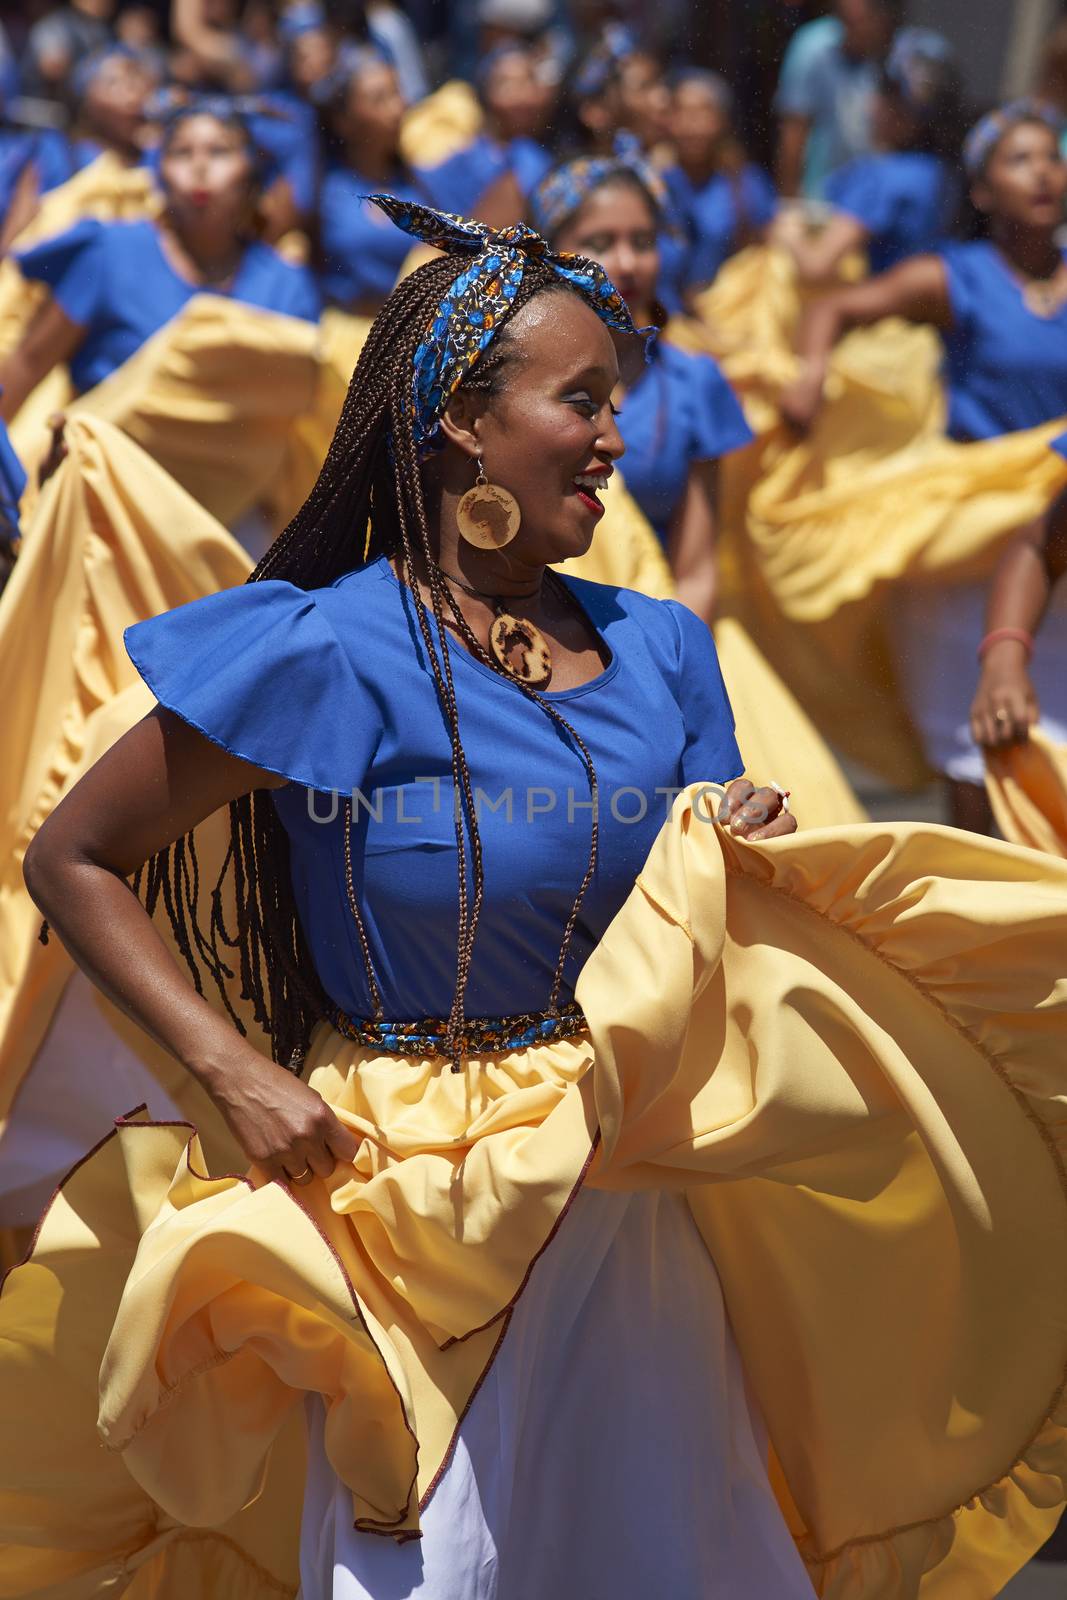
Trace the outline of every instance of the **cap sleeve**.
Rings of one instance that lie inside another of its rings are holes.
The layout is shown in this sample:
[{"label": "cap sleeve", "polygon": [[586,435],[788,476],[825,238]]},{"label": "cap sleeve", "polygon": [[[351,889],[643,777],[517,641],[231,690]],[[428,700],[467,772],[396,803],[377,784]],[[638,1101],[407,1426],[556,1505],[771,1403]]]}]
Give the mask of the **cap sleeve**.
[{"label": "cap sleeve", "polygon": [[695,461],[714,460],[751,442],[754,436],[746,420],[740,404],[729,383],[712,357],[701,354],[694,357],[693,388],[694,410],[693,443],[690,458]]},{"label": "cap sleeve", "polygon": [[54,300],[71,320],[80,326],[89,326],[99,305],[107,279],[106,262],[107,225],[96,219],[84,218],[68,230],[23,250],[14,252],[14,257],[23,277],[47,284]]},{"label": "cap sleeve", "polygon": [[374,747],[376,726],[371,706],[348,655],[312,593],[280,580],[265,580],[222,591],[125,629],[124,641],[130,659],[159,702],[218,745],[251,764],[317,790],[350,792],[361,785]]},{"label": "cap sleeve", "polygon": [[704,622],[679,601],[664,601],[676,627],[678,646],[676,696],[684,718],[686,738],[682,761],[681,781],[685,784],[696,782],[725,783],[742,774],[744,765],[735,737],[734,717],[722,675],[712,634]]}]

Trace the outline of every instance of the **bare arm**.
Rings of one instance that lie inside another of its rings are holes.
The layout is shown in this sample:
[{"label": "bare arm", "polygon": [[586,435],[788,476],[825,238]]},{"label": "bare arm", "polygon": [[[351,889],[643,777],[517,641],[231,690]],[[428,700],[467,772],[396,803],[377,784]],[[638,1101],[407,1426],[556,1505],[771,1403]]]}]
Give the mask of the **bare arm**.
[{"label": "bare arm", "polygon": [[254,87],[253,78],[237,47],[236,35],[232,32],[211,26],[206,19],[203,0],[172,0],[171,17],[171,31],[175,43],[190,51],[211,74],[224,80],[230,91],[243,92]]},{"label": "bare arm", "polygon": [[801,376],[781,395],[781,407],[785,418],[800,429],[809,428],[820,406],[831,354],[838,340],[849,330],[895,316],[945,329],[951,326],[952,315],[945,269],[940,257],[929,255],[912,257],[883,274],[856,285],[826,295],[812,304],[802,319],[796,347],[803,364]]},{"label": "bare arm", "polygon": [[36,313],[18,345],[0,365],[0,383],[3,393],[0,403],[0,417],[11,422],[27,397],[55,366],[70,359],[80,347],[85,335],[85,329],[70,319],[57,303],[49,299]]},{"label": "bare arm", "polygon": [[775,174],[778,191],[783,198],[792,198],[800,193],[805,153],[811,124],[809,118],[798,116],[784,116],[780,122]]},{"label": "bare arm", "polygon": [[772,242],[782,245],[792,254],[801,280],[808,284],[824,283],[833,278],[844,258],[851,252],[866,247],[870,237],[867,229],[854,217],[844,212],[836,212],[821,230],[813,231],[804,225],[795,213],[785,209],[772,227]]},{"label": "bare arm", "polygon": [[[987,634],[1000,629],[1017,629],[1032,636],[1038,631],[1053,589],[1067,571],[1067,489],[1058,496],[1043,519],[1027,527],[1001,556],[991,586],[986,619]],[[977,743],[992,748],[1025,738],[1040,715],[1036,694],[1028,668],[1029,650],[1021,640],[1005,639],[992,644],[983,656],[978,686],[971,712],[972,731]]]},{"label": "bare arm", "polygon": [[716,524],[715,512],[717,464],[711,461],[693,463],[689,470],[684,497],[672,521],[668,542],[668,553],[677,588],[677,598],[710,626],[713,618],[717,596]]},{"label": "bare arm", "polygon": [[0,256],[6,253],[12,242],[36,213],[38,207],[40,180],[36,162],[31,160],[23,170],[16,184],[12,198],[0,230]]},{"label": "bare arm", "polygon": [[142,863],[228,802],[257,788],[278,786],[284,781],[228,754],[164,709],[156,708],[97,762],[43,824],[27,852],[24,871],[29,892],[78,964],[106,996],[187,1067],[217,1103],[248,1158],[272,1176],[300,1174],[306,1166],[327,1177],[338,1159],[351,1158],[356,1142],[316,1093],[254,1048],[196,990],[174,960],[126,880]]}]

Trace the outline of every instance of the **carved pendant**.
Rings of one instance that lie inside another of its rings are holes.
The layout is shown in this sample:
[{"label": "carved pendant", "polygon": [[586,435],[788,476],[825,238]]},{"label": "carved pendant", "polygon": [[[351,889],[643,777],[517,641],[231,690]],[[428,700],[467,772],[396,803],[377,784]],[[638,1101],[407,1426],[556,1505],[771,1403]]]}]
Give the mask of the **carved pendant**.
[{"label": "carved pendant", "polygon": [[550,649],[544,637],[535,625],[501,610],[490,627],[488,641],[491,654],[496,661],[509,675],[536,689],[545,687],[551,679],[552,665]]}]

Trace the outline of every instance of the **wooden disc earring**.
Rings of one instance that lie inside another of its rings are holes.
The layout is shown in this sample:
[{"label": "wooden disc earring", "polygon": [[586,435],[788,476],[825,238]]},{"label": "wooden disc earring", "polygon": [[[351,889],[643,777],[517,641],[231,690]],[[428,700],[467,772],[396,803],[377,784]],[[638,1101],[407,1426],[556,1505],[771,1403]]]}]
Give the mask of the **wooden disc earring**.
[{"label": "wooden disc earring", "polygon": [[520,508],[515,498],[509,491],[487,480],[480,456],[476,484],[464,494],[457,506],[456,515],[459,533],[464,540],[475,547],[487,550],[498,550],[510,543],[518,533],[521,520]]}]

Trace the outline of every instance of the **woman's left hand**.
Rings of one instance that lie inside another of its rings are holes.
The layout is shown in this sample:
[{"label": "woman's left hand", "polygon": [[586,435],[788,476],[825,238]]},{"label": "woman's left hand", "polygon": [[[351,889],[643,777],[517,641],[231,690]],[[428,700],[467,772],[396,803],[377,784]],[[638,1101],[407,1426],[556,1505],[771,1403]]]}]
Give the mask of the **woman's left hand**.
[{"label": "woman's left hand", "polygon": [[774,787],[767,786],[756,788],[747,778],[739,778],[730,783],[726,788],[718,819],[732,834],[751,840],[764,840],[796,831],[798,824],[795,816],[786,807],[788,791],[784,794]]}]

